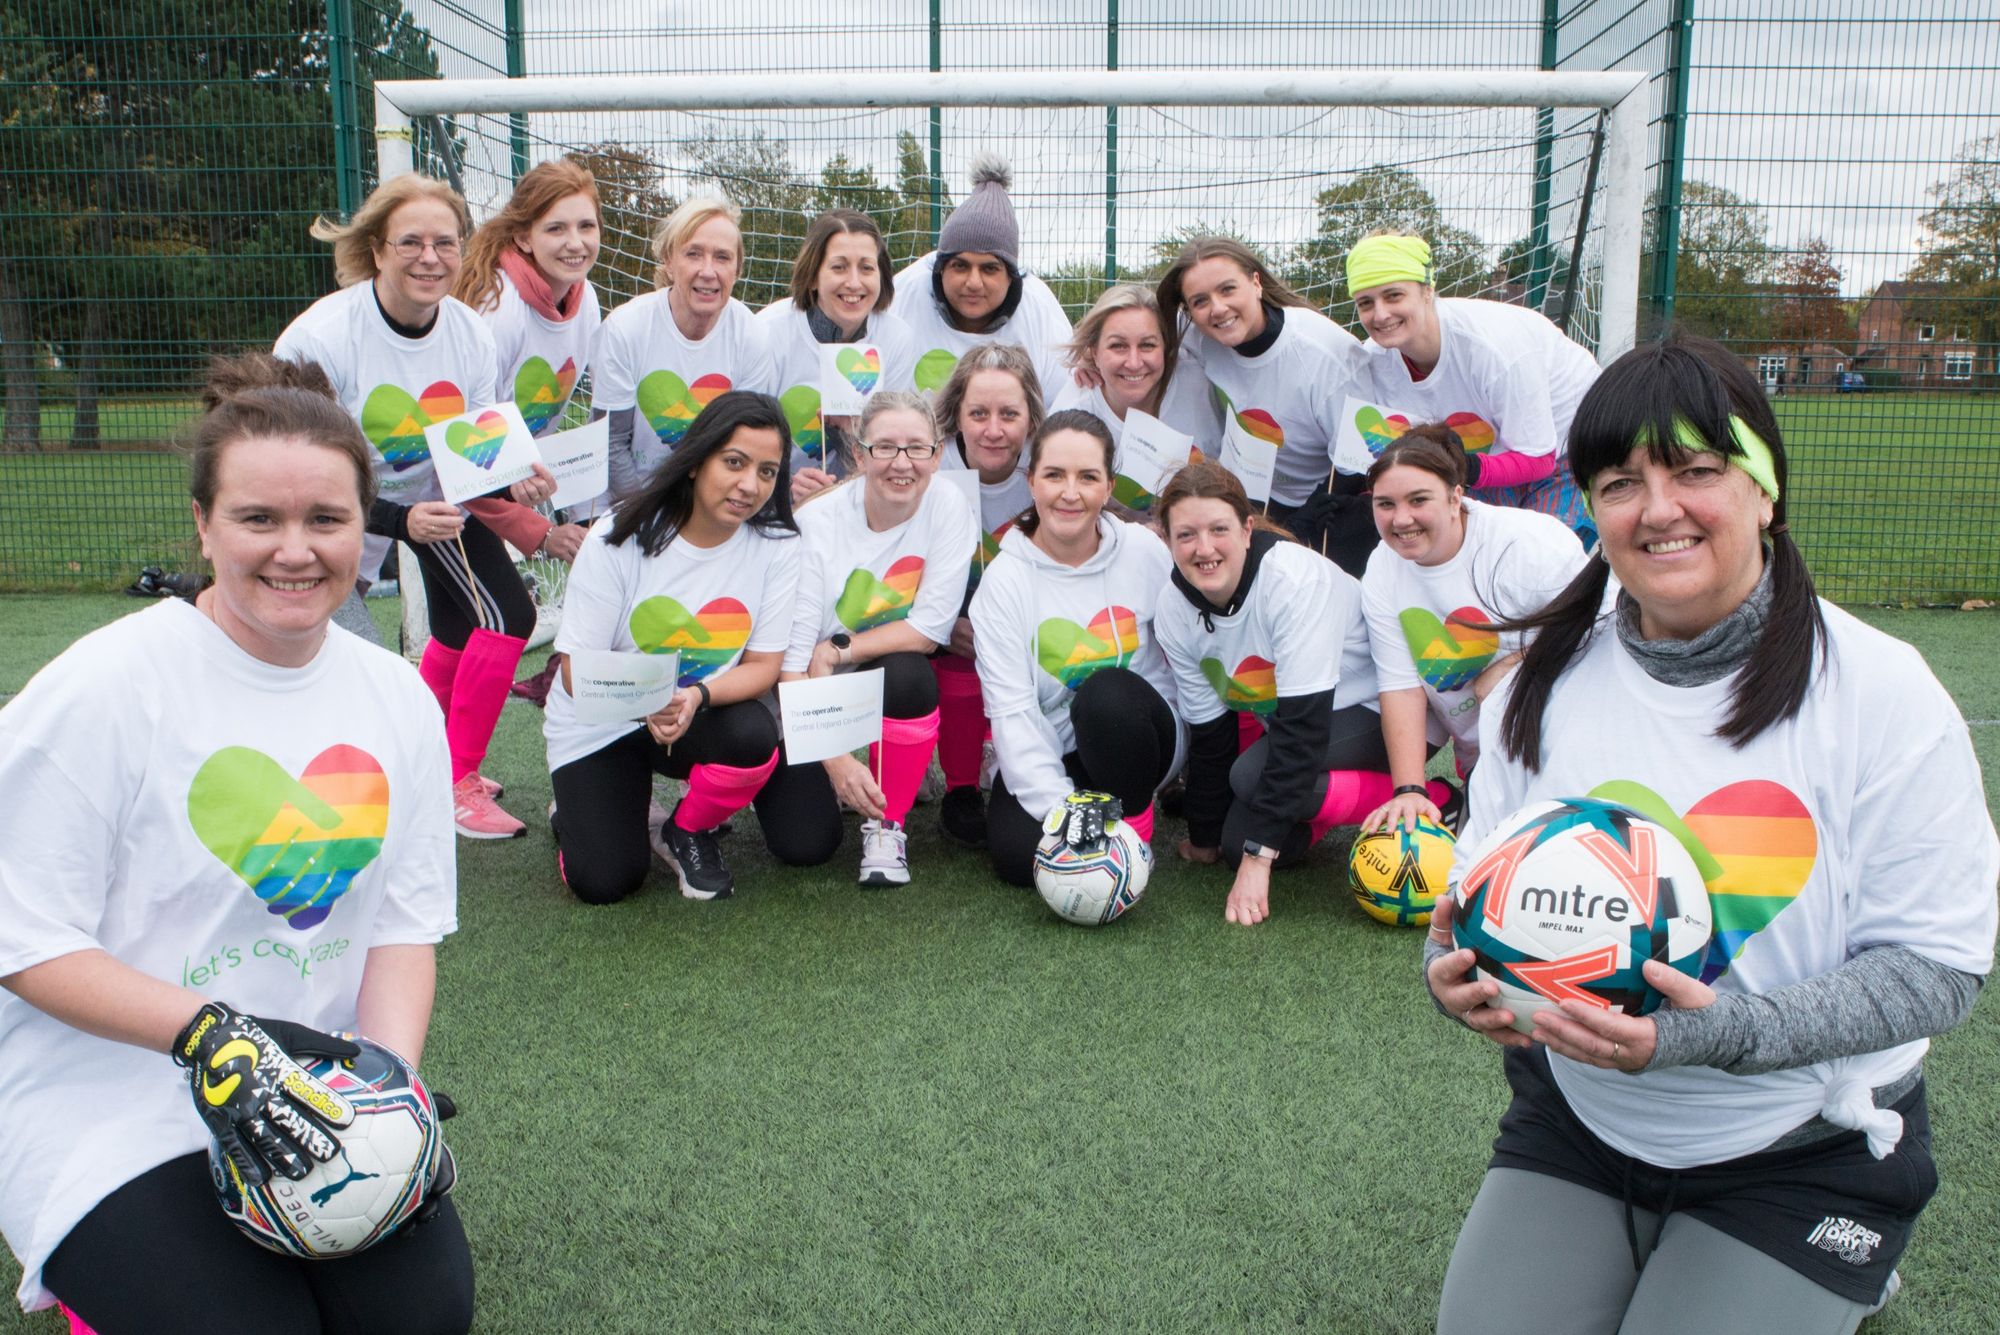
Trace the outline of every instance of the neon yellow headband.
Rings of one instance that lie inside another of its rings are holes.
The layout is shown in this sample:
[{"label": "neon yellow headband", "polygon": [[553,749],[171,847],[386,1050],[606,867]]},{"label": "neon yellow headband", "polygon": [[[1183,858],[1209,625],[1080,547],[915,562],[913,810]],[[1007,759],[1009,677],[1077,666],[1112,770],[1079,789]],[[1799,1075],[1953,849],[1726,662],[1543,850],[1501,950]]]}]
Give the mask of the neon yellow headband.
[{"label": "neon yellow headband", "polygon": [[[1750,476],[1774,503],[1781,498],[1774,456],[1769,444],[1739,416],[1730,415],[1731,436],[1742,453],[1738,455],[1723,455],[1727,460]],[[1677,418],[1675,425],[1676,442],[1682,447],[1694,452],[1719,453],[1686,418]],[[1582,487],[1586,514],[1592,513],[1589,496],[1589,481]],[[1650,444],[1651,431],[1645,430],[1635,440],[1635,445]]]},{"label": "neon yellow headband", "polygon": [[1423,238],[1404,236],[1370,236],[1356,243],[1348,253],[1344,264],[1349,298],[1358,292],[1392,282],[1403,281],[1430,284],[1433,278],[1431,249]]}]

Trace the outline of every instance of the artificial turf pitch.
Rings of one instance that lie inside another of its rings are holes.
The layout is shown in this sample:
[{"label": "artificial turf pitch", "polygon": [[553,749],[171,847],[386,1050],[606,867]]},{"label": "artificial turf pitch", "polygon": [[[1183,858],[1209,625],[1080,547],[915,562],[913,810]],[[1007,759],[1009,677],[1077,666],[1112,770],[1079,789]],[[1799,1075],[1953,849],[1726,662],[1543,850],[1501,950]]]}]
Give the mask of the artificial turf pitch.
[{"label": "artificial turf pitch", "polygon": [[[460,931],[440,949],[440,991],[424,1070],[465,1112],[449,1126],[478,1277],[482,1332],[1206,1330],[1424,1331],[1505,1097],[1497,1051],[1435,1016],[1418,979],[1419,935],[1365,919],[1342,886],[1344,839],[1275,881],[1273,919],[1247,931],[1221,922],[1226,874],[1173,861],[1178,822],[1161,820],[1147,899],[1124,921],[1094,932],[1066,926],[938,835],[934,805],[912,813],[913,886],[887,893],[854,886],[855,837],[825,869],[784,870],[765,855],[748,813],[725,844],[740,886],[733,902],[685,902],[662,870],[627,904],[589,909],[562,891],[540,814],[549,797],[536,711],[510,703],[487,771],[508,782],[507,806],[531,821],[527,839],[460,846]],[[1868,1332],[1991,1332],[2000,1303],[2000,1141],[2000,1021],[1990,1000],[1930,1056],[1931,1107],[1942,1185],[1902,1266],[1906,1289]],[[2000,614],[1863,612],[1923,649],[1972,721],[1993,808],[2000,765],[2000,678],[1989,666]],[[0,598],[0,693],[11,692],[72,637],[137,605],[103,596]],[[1521,1255],[1561,1284],[1561,1258],[1536,1255],[1531,1221],[1522,1221]],[[57,1332],[58,1322],[7,1311],[0,1332]],[[1689,1295],[1691,1330],[1705,1306],[1728,1295]]]}]

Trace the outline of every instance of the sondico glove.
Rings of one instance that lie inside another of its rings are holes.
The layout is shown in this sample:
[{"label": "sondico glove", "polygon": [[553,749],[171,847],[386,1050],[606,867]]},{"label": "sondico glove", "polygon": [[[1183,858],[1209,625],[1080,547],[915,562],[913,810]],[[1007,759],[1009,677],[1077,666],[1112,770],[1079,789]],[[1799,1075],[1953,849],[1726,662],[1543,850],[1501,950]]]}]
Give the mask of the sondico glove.
[{"label": "sondico glove", "polygon": [[1122,805],[1116,797],[1100,792],[1074,791],[1045,818],[1044,829],[1046,834],[1060,834],[1069,847],[1081,849],[1092,847],[1104,839],[1107,828],[1122,817]]},{"label": "sondico glove", "polygon": [[[188,1069],[192,1100],[205,1125],[247,1183],[263,1184],[274,1170],[293,1180],[304,1178],[315,1164],[333,1160],[340,1148],[331,1130],[351,1125],[354,1112],[347,1100],[307,1073],[260,1022],[212,1001],[197,1011],[171,1047],[172,1059]],[[350,1043],[279,1021],[274,1026],[321,1055],[352,1056],[360,1051]],[[328,1051],[335,1044],[349,1051]]]}]

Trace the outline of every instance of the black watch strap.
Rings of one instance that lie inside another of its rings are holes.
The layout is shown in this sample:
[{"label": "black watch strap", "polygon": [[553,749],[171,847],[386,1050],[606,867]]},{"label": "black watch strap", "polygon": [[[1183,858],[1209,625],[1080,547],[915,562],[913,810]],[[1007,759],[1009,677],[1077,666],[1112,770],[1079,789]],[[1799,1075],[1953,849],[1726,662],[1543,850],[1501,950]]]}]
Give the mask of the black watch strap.
[{"label": "black watch strap", "polygon": [[1414,794],[1428,797],[1428,790],[1426,784],[1406,784],[1395,787],[1392,796],[1400,796],[1408,794]]}]

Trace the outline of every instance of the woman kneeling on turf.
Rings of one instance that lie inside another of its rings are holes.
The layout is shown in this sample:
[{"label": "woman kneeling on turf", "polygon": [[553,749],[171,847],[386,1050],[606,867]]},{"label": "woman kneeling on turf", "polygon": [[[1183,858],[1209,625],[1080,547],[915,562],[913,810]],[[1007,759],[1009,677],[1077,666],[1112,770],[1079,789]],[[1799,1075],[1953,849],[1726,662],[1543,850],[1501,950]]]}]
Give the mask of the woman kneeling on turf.
[{"label": "woman kneeling on turf", "polygon": [[[1155,616],[1159,644],[1174,673],[1183,716],[1191,726],[1185,805],[1190,834],[1179,850],[1184,858],[1209,863],[1222,859],[1237,869],[1224,916],[1246,926],[1267,918],[1271,869],[1295,858],[1334,826],[1355,824],[1391,796],[1360,584],[1351,576],[1255,515],[1238,479],[1219,465],[1204,460],[1177,472],[1155,505],[1176,567]],[[1238,758],[1238,717],[1246,712],[1262,721],[1266,733]]]},{"label": "woman kneeling on turf", "polygon": [[210,1130],[248,1178],[297,1177],[340,1154],[341,1128],[303,1116],[298,1062],[357,1051],[325,1030],[363,1033],[417,1065],[432,1012],[436,943],[456,928],[454,850],[445,727],[422,680],[396,657],[328,624],[362,565],[364,523],[375,494],[369,446],[320,369],[255,354],[214,367],[192,453],[193,521],[216,581],[191,602],[170,600],[86,636],[38,674],[0,717],[0,1175],[0,1225],[25,1271],[18,1296],[30,1310],[60,1300],[100,1335],[207,1335],[217,1329],[460,1332],[472,1324],[471,1253],[441,1180],[422,1214],[370,1249],[311,1263],[266,1250],[237,1230],[218,1203],[209,1168]]},{"label": "woman kneeling on turf", "polygon": [[789,499],[789,434],[781,407],[770,396],[733,390],[712,401],[644,486],[592,526],[570,576],[556,651],[678,652],[678,690],[669,704],[639,724],[578,722],[570,658],[548,698],[544,723],[554,793],[559,869],[571,891],[588,903],[610,903],[638,890],[649,868],[648,807],[654,773],[688,779],[688,790],[658,833],[656,846],[689,899],[727,898],[735,887],[713,832],[749,802],[777,765],[778,726],[762,698],[775,684],[792,625],[801,556]]},{"label": "woman kneeling on turf", "polygon": [[[1426,951],[1428,985],[1442,1010],[1501,1045],[1513,1098],[1445,1278],[1438,1329],[1445,1333],[1576,1332],[1847,1332],[1886,1297],[1915,1221],[1935,1188],[1922,1063],[1927,1038],[1964,1020],[1992,963],[2000,853],[1965,722],[1917,652],[1819,599],[1786,524],[1787,463],[1776,420],[1755,377],[1722,345],[1688,337],[1635,350],[1608,367],[1580,404],[1567,452],[1599,527],[1600,551],[1541,615],[1520,665],[1483,709],[1484,747],[1454,883],[1471,849],[1508,814],[1541,797],[1593,795],[1605,785],[1672,831],[1703,869],[1717,929],[1697,981],[1651,960],[1643,973],[1669,1004],[1642,1018],[1569,1000],[1534,1014],[1531,1035],[1517,1032],[1492,980],[1471,980],[1472,951],[1451,949],[1450,908],[1441,898]],[[1612,575],[1622,588],[1611,616],[1599,610]],[[1722,1295],[1691,1317],[1690,1294]],[[1560,1258],[1558,1281],[1537,1258]]]},{"label": "woman kneeling on turf", "polygon": [[930,403],[912,392],[881,392],[869,398],[860,419],[861,452],[852,465],[863,476],[812,496],[797,512],[805,553],[791,646],[784,659],[784,680],[821,677],[857,668],[883,670],[883,738],[866,766],[849,754],[780,769],[756,799],[758,815],[775,854],[796,865],[817,865],[831,856],[841,840],[840,804],[862,813],[860,884],[872,886],[906,885],[909,878],[904,823],[938,742],[938,686],[928,656],[949,640],[965,592],[966,556],[978,533],[971,504],[959,490],[934,483],[939,447]]},{"label": "woman kneeling on turf", "polygon": [[1150,842],[1153,794],[1179,767],[1185,739],[1174,717],[1174,682],[1153,632],[1154,608],[1166,591],[1172,560],[1154,531],[1101,513],[1111,494],[1115,448],[1106,427],[1092,414],[1075,409],[1049,416],[1030,446],[1029,484],[1034,502],[1008,532],[970,605],[977,662],[999,766],[988,811],[988,845],[997,874],[1012,884],[1031,885],[1033,859],[1045,816],[1078,788],[1106,791],[1119,798],[1129,823]]}]

